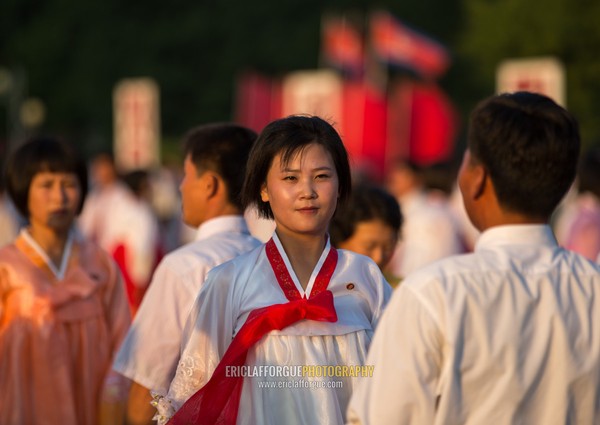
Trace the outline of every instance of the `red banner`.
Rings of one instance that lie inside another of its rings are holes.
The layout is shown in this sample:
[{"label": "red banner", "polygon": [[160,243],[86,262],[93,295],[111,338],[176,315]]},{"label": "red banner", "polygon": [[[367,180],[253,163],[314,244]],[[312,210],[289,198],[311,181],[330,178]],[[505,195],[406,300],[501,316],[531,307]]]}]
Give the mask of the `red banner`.
[{"label": "red banner", "polygon": [[355,76],[362,75],[364,67],[364,53],[363,38],[357,29],[346,19],[342,17],[325,17],[322,22],[322,36],[321,47],[323,60],[330,65],[339,69],[343,72]]},{"label": "red banner", "polygon": [[371,41],[374,50],[379,59],[387,63],[408,68],[425,77],[439,77],[446,71],[450,63],[449,55],[446,49],[440,44],[421,33],[411,29],[387,12],[377,12],[372,15],[370,21]]},{"label": "red banner", "polygon": [[245,73],[238,78],[237,85],[235,119],[238,123],[259,132],[263,129],[264,126],[274,119],[279,117],[280,113],[280,101],[278,98],[280,95],[277,85],[271,78],[255,73]]},{"label": "red banner", "polygon": [[451,160],[454,150],[458,124],[458,115],[453,105],[444,92],[434,84],[423,84],[408,82],[399,82],[390,88],[388,131],[388,152],[387,159],[392,161],[397,158],[409,158],[416,163],[424,165]]}]

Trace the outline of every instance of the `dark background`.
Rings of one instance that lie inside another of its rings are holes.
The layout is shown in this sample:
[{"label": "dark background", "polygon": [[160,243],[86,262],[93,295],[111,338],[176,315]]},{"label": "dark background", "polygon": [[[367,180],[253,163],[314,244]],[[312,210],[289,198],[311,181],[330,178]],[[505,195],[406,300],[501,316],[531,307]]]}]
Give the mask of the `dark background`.
[{"label": "dark background", "polygon": [[[600,144],[600,37],[600,2],[592,0],[547,0],[543,2],[516,0],[436,0],[371,2],[367,1],[265,0],[254,2],[243,0],[205,1],[171,0],[1,0],[0,5],[0,70],[11,74],[13,91],[18,84],[23,95],[41,98],[46,110],[45,122],[34,131],[62,134],[79,144],[89,154],[112,143],[112,91],[116,82],[126,77],[152,77],[160,84],[163,145],[169,147],[191,126],[206,122],[233,119],[236,77],[243,71],[254,70],[276,78],[290,71],[319,68],[320,29],[321,17],[327,13],[343,13],[366,19],[369,12],[379,8],[386,9],[405,22],[437,39],[450,49],[453,60],[451,68],[440,82],[460,111],[463,126],[476,101],[495,92],[495,68],[503,59],[552,55],[564,63],[567,76],[566,90],[567,106],[579,119],[585,146]],[[24,136],[16,129],[10,93],[5,90],[0,95],[0,142],[5,149],[10,138]]]}]

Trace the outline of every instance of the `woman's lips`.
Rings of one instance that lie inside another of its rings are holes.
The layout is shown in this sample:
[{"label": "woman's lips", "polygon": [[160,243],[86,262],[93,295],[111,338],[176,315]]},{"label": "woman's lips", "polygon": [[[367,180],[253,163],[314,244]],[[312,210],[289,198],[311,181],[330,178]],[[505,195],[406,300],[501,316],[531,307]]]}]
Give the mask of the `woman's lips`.
[{"label": "woman's lips", "polygon": [[299,208],[298,211],[302,213],[312,213],[318,211],[318,207],[302,207],[304,208]]}]

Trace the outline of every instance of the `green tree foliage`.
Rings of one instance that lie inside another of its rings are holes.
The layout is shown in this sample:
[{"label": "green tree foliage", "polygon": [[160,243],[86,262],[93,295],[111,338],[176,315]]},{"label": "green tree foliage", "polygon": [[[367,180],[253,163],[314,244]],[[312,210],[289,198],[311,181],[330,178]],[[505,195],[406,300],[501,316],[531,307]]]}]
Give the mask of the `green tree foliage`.
[{"label": "green tree foliage", "polygon": [[[156,78],[161,88],[162,131],[166,138],[177,138],[192,125],[210,121],[231,119],[235,97],[235,78],[243,70],[254,69],[277,78],[292,70],[316,68],[319,64],[320,23],[323,12],[350,12],[363,17],[376,8],[387,9],[408,23],[430,34],[450,47],[454,65],[441,83],[466,117],[476,101],[494,91],[495,70],[498,63],[507,58],[554,55],[564,62],[567,72],[567,105],[579,117],[586,140],[600,140],[600,121],[595,118],[600,104],[600,3],[590,0],[547,0],[542,3],[517,0],[424,0],[417,2],[350,0],[303,0],[250,2],[241,0],[174,0],[170,2],[154,0],[44,0],[1,0],[0,5],[0,67],[25,70],[29,93],[44,100],[48,113],[44,130],[63,133],[84,142],[89,149],[110,143],[112,132],[112,91],[115,83],[123,78],[145,76]],[[6,137],[6,128],[0,128],[0,138]]]},{"label": "green tree foliage", "polygon": [[471,67],[470,76],[478,87],[477,93],[493,93],[496,67],[503,59],[548,56],[554,56],[565,64],[567,106],[578,118],[581,125],[584,145],[600,144],[600,121],[596,118],[600,112],[600,29],[600,3],[592,0],[547,0],[543,2],[527,2],[519,0],[465,0],[465,24],[455,48]]},{"label": "green tree foliage", "polygon": [[295,69],[316,68],[318,59],[319,23],[318,1],[249,3],[240,1],[209,2],[181,1],[166,2],[154,0],[121,2],[117,0],[48,0],[42,5],[32,1],[5,0],[0,7],[0,66],[26,69],[29,93],[44,99],[49,112],[46,123],[47,129],[69,134],[86,141],[107,144],[111,136],[112,112],[112,90],[115,83],[122,78],[146,76],[156,79],[161,88],[162,131],[167,135],[179,135],[192,125],[203,122],[231,119],[235,75],[246,68],[257,69],[276,76]]}]

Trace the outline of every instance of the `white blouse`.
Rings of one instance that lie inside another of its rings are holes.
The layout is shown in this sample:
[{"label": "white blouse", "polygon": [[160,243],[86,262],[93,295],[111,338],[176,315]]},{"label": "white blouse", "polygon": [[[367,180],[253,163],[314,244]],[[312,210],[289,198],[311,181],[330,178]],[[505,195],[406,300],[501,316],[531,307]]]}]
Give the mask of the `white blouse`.
[{"label": "white blouse", "polygon": [[[238,425],[263,424],[342,424],[345,420],[345,410],[354,387],[363,375],[369,376],[369,368],[355,368],[364,365],[368,348],[376,325],[391,294],[391,289],[374,262],[366,257],[339,249],[338,264],[327,289],[332,291],[338,320],[334,323],[303,320],[281,330],[268,333],[249,351],[237,422]],[[207,382],[236,334],[245,322],[251,311],[266,306],[288,302],[278,283],[263,246],[256,249],[216,268],[210,272],[188,320],[182,346],[182,353],[177,371],[166,398],[160,398],[157,402],[159,424],[163,424],[200,388]],[[309,297],[317,275],[331,247],[328,242],[305,290],[303,290],[276,235],[273,235],[275,244],[300,294]],[[351,366],[344,368],[329,368],[324,366]],[[278,370],[267,366],[281,366]]]}]

